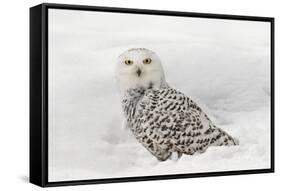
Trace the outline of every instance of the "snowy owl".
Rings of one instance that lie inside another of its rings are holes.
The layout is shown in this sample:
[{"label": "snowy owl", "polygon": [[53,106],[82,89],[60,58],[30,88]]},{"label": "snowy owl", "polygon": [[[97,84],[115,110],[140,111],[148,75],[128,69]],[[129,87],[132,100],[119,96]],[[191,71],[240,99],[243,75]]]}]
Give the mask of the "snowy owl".
[{"label": "snowy owl", "polygon": [[154,156],[160,161],[164,161],[168,159],[180,158],[183,154],[192,155],[195,153],[203,153],[209,146],[234,145],[238,145],[238,140],[232,137],[227,133],[221,129],[215,126],[209,118],[196,103],[179,91],[170,87],[165,80],[164,71],[159,58],[153,51],[143,48],[130,49],[123,53],[118,57],[118,61],[116,69],[116,79],[120,90],[125,123],[126,127],[131,130],[136,139]]}]

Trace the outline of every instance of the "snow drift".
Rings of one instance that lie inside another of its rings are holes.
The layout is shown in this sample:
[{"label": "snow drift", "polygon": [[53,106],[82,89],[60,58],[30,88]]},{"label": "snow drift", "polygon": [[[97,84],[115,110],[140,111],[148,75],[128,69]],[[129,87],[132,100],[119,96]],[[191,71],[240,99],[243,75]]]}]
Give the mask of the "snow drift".
[{"label": "snow drift", "polygon": [[[155,175],[221,171],[270,168],[270,31],[269,23],[262,22],[209,19],[140,15],[114,14],[83,11],[57,10],[50,10],[49,17],[49,181],[57,181]],[[170,161],[159,162],[131,136],[130,132],[121,130],[122,116],[120,99],[114,77],[114,67],[118,55],[124,51],[134,47],[144,47],[155,51],[161,58],[167,81],[174,88],[179,90],[197,102],[213,120],[215,124],[239,139],[241,145],[237,147],[211,147],[204,154],[191,156],[184,156],[177,162]]]}]

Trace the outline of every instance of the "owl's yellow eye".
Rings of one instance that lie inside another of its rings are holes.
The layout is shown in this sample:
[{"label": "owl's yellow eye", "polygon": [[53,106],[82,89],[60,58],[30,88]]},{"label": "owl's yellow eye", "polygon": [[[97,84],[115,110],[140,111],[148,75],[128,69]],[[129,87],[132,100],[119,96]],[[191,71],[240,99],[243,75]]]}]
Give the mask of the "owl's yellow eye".
[{"label": "owl's yellow eye", "polygon": [[143,63],[146,64],[150,64],[152,60],[150,59],[152,58],[147,58],[143,60]]},{"label": "owl's yellow eye", "polygon": [[133,63],[133,61],[131,60],[125,60],[125,64],[128,65],[134,64]]}]

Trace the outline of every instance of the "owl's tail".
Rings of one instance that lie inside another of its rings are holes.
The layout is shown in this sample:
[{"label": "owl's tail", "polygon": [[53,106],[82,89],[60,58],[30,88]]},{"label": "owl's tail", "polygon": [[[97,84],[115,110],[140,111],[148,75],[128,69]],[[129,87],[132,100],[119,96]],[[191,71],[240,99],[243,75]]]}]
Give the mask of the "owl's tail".
[{"label": "owl's tail", "polygon": [[239,141],[238,139],[231,136],[227,133],[221,129],[219,128],[217,128],[214,133],[213,135],[214,135],[211,140],[211,145],[216,146],[234,146],[239,145]]}]

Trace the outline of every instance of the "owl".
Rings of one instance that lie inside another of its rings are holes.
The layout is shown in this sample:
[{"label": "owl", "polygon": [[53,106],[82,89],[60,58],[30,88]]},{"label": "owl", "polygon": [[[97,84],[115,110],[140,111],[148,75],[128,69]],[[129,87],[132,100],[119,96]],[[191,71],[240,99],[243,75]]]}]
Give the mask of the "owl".
[{"label": "owl", "polygon": [[164,71],[159,58],[153,51],[143,48],[134,48],[128,50],[121,54],[118,58],[116,69],[116,80],[120,90],[122,107],[124,117],[125,125],[132,133],[139,143],[143,145],[148,151],[160,161],[165,161],[172,158],[178,160],[183,154],[190,155],[197,153],[204,153],[209,146],[225,146],[238,145],[239,141],[214,124],[203,110],[191,99],[179,91],[169,86],[165,79]]}]

